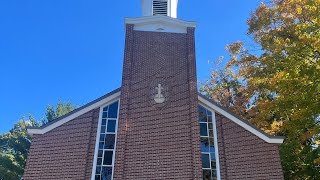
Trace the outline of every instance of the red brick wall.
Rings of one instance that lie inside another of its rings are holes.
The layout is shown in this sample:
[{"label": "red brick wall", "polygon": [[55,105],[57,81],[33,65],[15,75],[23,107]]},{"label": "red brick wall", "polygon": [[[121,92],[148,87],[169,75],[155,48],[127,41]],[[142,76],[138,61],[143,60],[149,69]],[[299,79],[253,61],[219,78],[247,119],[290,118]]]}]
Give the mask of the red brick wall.
[{"label": "red brick wall", "polygon": [[26,167],[24,177],[25,180],[57,180],[68,179],[72,180],[79,179],[91,179],[92,166],[96,137],[96,132],[98,123],[99,109],[95,109],[70,121],[69,122],[42,135],[34,135],[29,153]]},{"label": "red brick wall", "polygon": [[[187,34],[149,32],[133,31],[133,25],[127,25],[126,30],[126,40],[121,101],[119,127],[117,143],[116,162],[114,180],[182,179],[201,179],[201,167],[199,137],[199,129],[197,121],[197,106],[198,102],[197,97],[195,65],[194,29],[190,28]],[[167,100],[164,107],[159,107],[153,104],[150,92],[153,87],[153,82],[158,82],[167,87],[168,87]]]},{"label": "red brick wall", "polygon": [[221,170],[221,179],[236,180],[283,180],[283,174],[279,154],[279,148],[277,144],[271,144],[267,143],[261,139],[230,120],[219,114],[216,114],[218,141],[219,154]]}]

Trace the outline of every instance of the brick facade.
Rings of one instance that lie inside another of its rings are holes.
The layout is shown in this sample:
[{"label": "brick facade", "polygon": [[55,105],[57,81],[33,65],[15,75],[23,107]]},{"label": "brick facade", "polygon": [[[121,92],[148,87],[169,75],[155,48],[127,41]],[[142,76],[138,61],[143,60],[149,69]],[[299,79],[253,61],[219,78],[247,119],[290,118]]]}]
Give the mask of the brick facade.
[{"label": "brick facade", "polygon": [[[202,167],[200,149],[200,139],[197,108],[198,104],[198,99],[196,75],[194,28],[188,28],[187,33],[167,33],[134,31],[133,25],[127,24],[126,29],[126,37],[124,63],[120,102],[120,111],[117,138],[114,175],[114,180],[165,180],[169,179],[198,180],[202,179]],[[76,179],[87,180],[91,178],[99,115],[99,108],[96,108],[44,134],[34,134],[24,175],[24,180]],[[278,144],[270,144],[266,142],[222,115],[215,112],[216,116],[221,180],[282,180],[283,176],[279,154]],[[159,83],[163,84],[166,101],[162,104],[155,104],[153,90]],[[99,101],[108,96],[100,98],[95,102]]]},{"label": "brick facade", "polygon": [[93,158],[95,146],[97,125],[98,126],[99,108],[91,111],[78,117],[73,120],[42,135],[34,135],[32,141],[25,170],[24,179],[27,180],[64,180],[89,179],[91,178]]},{"label": "brick facade", "polygon": [[[189,28],[187,34],[133,31],[133,25],[127,25],[126,30],[126,40],[121,101],[119,127],[117,142],[116,159],[114,180],[140,180],[161,179],[165,180],[172,179],[199,180],[201,177],[201,167],[199,137],[199,128],[197,124],[197,95],[195,61],[194,36],[194,28]],[[162,83],[163,87],[168,87],[167,99],[163,107],[152,104],[153,100],[150,93],[157,83]]]},{"label": "brick facade", "polygon": [[216,113],[217,130],[218,138],[218,143],[220,163],[221,179],[224,180],[244,180],[242,179],[251,180],[283,180],[283,174],[280,160],[279,151],[279,144],[270,144],[264,141],[255,135],[246,130],[220,114]]}]

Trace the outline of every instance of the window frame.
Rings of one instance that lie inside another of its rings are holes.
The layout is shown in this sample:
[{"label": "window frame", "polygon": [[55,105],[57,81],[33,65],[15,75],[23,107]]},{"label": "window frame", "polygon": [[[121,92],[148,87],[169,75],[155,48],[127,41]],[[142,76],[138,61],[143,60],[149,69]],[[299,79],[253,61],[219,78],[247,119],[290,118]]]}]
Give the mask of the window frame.
[{"label": "window frame", "polygon": [[[218,141],[217,134],[216,116],[216,115],[215,111],[211,108],[200,102],[199,101],[198,106],[201,106],[212,113],[212,117],[213,133],[214,144],[215,154],[216,172],[217,180],[221,180],[220,170],[219,153]],[[200,128],[200,123],[206,123],[207,125],[207,130],[208,135],[206,136],[201,136],[199,132],[199,137],[208,138],[210,142],[209,133],[209,123],[204,122],[200,122],[198,121]],[[211,153],[201,152],[201,156],[202,158],[202,154],[209,154],[209,158],[211,157]],[[209,168],[202,168],[202,170],[209,170]],[[212,168],[211,165],[211,159],[210,162],[210,168]]]},{"label": "window frame", "polygon": [[[117,141],[117,136],[119,120],[120,108],[120,98],[117,98],[105,104],[99,108],[99,116],[97,130],[96,137],[96,141],[94,155],[92,170],[91,180],[95,180],[96,171],[97,165],[98,155],[100,139],[101,130],[103,115],[103,109],[108,106],[109,106],[114,103],[118,102],[118,107],[117,118],[105,118],[106,120],[106,131],[107,129],[107,124],[109,119],[114,120],[116,120],[115,128],[115,132],[108,132],[108,134],[114,134],[115,136],[115,140],[112,158],[112,165],[103,165],[103,163],[102,161],[101,167],[112,167],[112,174],[111,179],[113,179],[114,175],[115,158]],[[103,162],[105,151],[111,151],[111,149],[103,149],[102,160]]]}]

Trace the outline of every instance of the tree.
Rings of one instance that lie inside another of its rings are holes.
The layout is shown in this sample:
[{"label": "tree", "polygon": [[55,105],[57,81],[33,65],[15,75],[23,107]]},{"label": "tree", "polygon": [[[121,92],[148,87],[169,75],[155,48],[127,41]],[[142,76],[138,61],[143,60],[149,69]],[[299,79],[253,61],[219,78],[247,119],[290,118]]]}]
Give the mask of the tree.
[{"label": "tree", "polygon": [[24,117],[18,121],[10,131],[10,132],[0,135],[0,179],[9,180],[17,180],[21,178],[23,174],[29,148],[30,148],[32,138],[27,132],[27,127],[30,126],[38,127],[45,123],[50,122],[56,118],[65,114],[75,109],[75,107],[71,103],[67,103],[59,102],[56,107],[56,109],[49,105],[47,107],[46,118],[44,118],[39,122],[31,115],[27,118]]},{"label": "tree", "polygon": [[50,122],[72,111],[76,108],[72,103],[68,102],[63,102],[59,101],[55,109],[50,105],[47,106],[46,113],[46,118],[45,120],[46,122]]},{"label": "tree", "polygon": [[[320,149],[319,145],[320,129],[320,35],[320,0],[273,0],[267,4],[262,3],[252,14],[248,21],[248,33],[254,40],[260,48],[259,54],[253,54],[244,47],[243,43],[237,42],[228,46],[230,57],[225,68],[220,74],[230,74],[230,68],[235,72],[233,78],[223,78],[226,82],[212,85],[212,79],[217,78],[215,74],[202,88],[209,97],[215,94],[220,95],[231,88],[231,98],[227,96],[222,96],[221,104],[228,102],[235,109],[242,109],[241,113],[234,111],[246,118],[270,134],[283,135],[287,137],[280,149],[282,163],[286,179],[320,179]],[[239,86],[245,94],[240,96],[243,100],[239,101]]]}]

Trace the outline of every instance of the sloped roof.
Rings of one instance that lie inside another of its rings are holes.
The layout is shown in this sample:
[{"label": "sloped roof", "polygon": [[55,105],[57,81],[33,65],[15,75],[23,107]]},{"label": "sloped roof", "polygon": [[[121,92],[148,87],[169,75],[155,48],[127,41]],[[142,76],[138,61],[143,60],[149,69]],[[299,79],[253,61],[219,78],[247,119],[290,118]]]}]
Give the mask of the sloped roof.
[{"label": "sloped roof", "polygon": [[252,124],[246,120],[243,119],[236,115],[226,108],[221,106],[217,103],[205,96],[199,93],[199,95],[198,93],[200,103],[201,103],[207,107],[220,114],[226,117],[234,122],[247,130],[252,133],[259,137],[265,141],[269,143],[274,143],[279,144],[283,143],[283,142],[285,138],[282,136],[272,136],[266,133]]},{"label": "sloped roof", "polygon": [[[71,112],[63,116],[58,118],[55,120],[40,127],[28,127],[28,134],[43,134],[50,131],[55,128],[60,126],[75,118],[92,110],[100,107],[106,104],[114,101],[120,98],[121,92],[119,88],[83,106],[78,108]],[[249,122],[239,117],[210,99],[203,95],[199,93],[198,97],[199,103],[216,112],[226,117],[235,123],[264,140],[265,142],[270,143],[280,144],[284,142],[284,137],[278,136],[272,136],[266,133],[260,129],[256,127]]]},{"label": "sloped roof", "polygon": [[29,134],[43,134],[55,128],[60,126],[65,123],[79,116],[99,107],[120,97],[120,88],[110,92],[105,95],[78,108],[56,119],[55,120],[40,127],[28,127],[27,129]]}]

